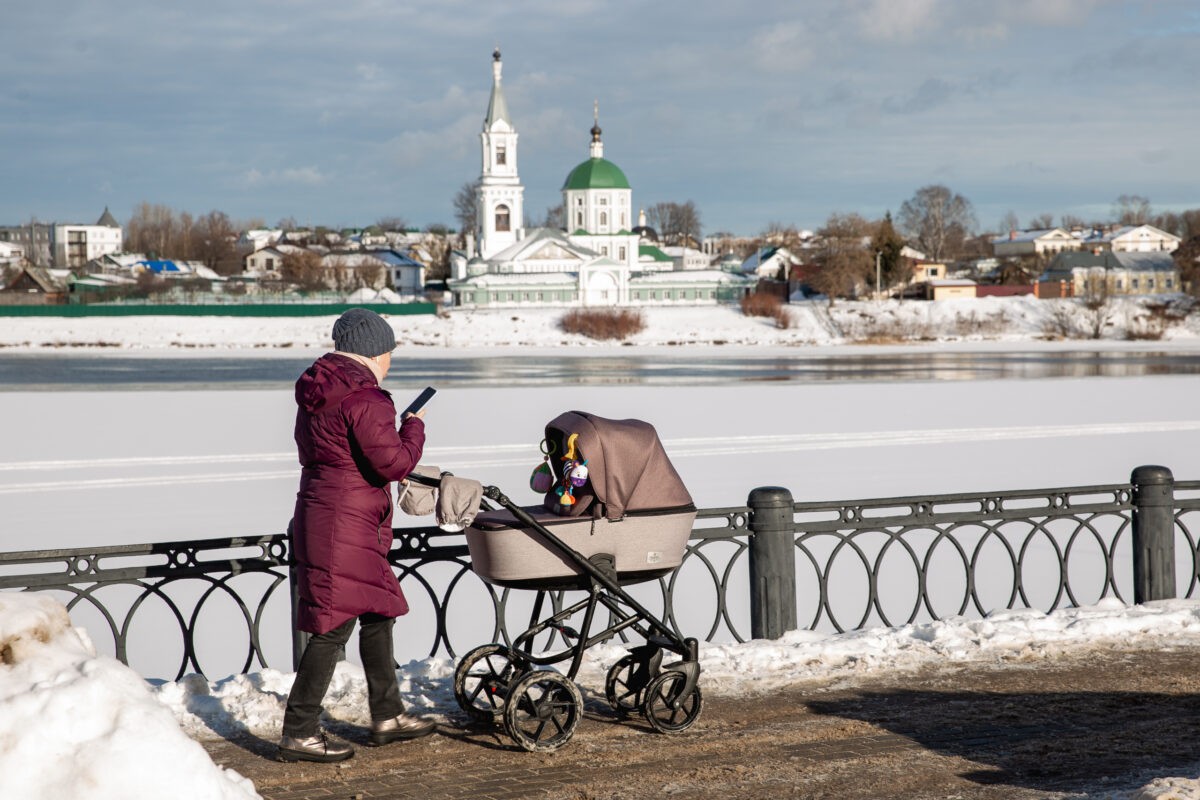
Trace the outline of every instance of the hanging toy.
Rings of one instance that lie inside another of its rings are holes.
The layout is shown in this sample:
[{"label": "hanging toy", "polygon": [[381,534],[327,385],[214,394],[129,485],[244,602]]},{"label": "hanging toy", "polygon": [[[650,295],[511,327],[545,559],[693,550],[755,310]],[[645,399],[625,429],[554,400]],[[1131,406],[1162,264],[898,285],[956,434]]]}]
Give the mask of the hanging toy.
[{"label": "hanging toy", "polygon": [[551,491],[555,482],[553,472],[549,463],[549,457],[553,452],[554,444],[543,439],[540,445],[540,449],[543,454],[543,460],[531,474],[530,487],[535,493],[545,494]]},{"label": "hanging toy", "polygon": [[577,432],[569,436],[567,443],[567,451],[562,458],[562,478],[555,491],[559,498],[559,504],[565,506],[575,505],[576,500],[573,493],[575,489],[583,486],[588,481],[588,474],[587,461],[580,458],[576,451]]},{"label": "hanging toy", "polygon": [[582,487],[587,483],[589,472],[586,459],[582,461],[574,460],[567,460],[563,466],[563,477],[556,491],[559,496],[559,504],[568,506],[575,504],[574,490]]}]

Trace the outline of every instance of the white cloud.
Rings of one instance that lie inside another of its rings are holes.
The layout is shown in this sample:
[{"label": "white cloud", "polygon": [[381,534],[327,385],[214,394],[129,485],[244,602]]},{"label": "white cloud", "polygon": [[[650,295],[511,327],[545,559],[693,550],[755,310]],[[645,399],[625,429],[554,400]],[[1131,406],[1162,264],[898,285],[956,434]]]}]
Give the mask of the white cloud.
[{"label": "white cloud", "polygon": [[813,62],[815,55],[812,35],[806,23],[798,20],[782,22],[760,31],[754,38],[752,44],[755,60],[763,70],[773,72],[786,72],[806,66]]},{"label": "white cloud", "polygon": [[910,41],[926,30],[937,26],[939,20],[942,16],[943,10],[937,8],[938,4],[937,0],[872,0],[857,13],[857,22],[868,39]]},{"label": "white cloud", "polygon": [[360,63],[355,66],[355,70],[361,78],[367,81],[374,81],[382,72],[381,68],[376,64]]},{"label": "white cloud", "polygon": [[275,185],[305,185],[312,186],[324,184],[329,180],[316,166],[304,166],[302,167],[288,167],[277,170],[270,170],[265,172],[256,168],[251,168],[243,174],[241,183],[248,187],[255,187]]}]

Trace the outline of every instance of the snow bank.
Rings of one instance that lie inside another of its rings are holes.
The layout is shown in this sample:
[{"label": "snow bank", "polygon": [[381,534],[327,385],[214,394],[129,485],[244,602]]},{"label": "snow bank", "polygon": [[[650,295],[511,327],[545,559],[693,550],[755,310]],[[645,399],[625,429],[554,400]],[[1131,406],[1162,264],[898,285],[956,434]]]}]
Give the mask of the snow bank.
[{"label": "snow bank", "polygon": [[[929,623],[834,634],[795,631],[777,640],[759,640],[736,644],[700,644],[703,692],[716,696],[735,696],[802,684],[843,685],[856,679],[888,673],[909,673],[948,662],[1002,664],[1059,656],[1077,656],[1116,645],[1130,649],[1158,650],[1200,644],[1200,601],[1170,600],[1129,607],[1116,600],[1105,600],[1095,606],[1062,610],[1047,614],[1034,610],[1002,611],[981,619],[951,618]],[[201,739],[243,730],[267,738],[276,737],[282,721],[283,706],[294,676],[269,669],[253,675],[238,675],[211,683],[196,675],[161,684],[154,691],[189,734]],[[398,672],[404,702],[418,713],[449,717],[459,712],[452,688],[454,661],[445,657],[411,661]],[[368,724],[365,678],[360,667],[345,661],[339,664],[325,704],[327,718],[358,725]],[[628,651],[621,645],[611,644],[589,648],[577,680],[587,687],[602,688],[607,669]]]},{"label": "snow bank", "polygon": [[27,800],[86,798],[90,800],[120,800],[174,798],[229,800],[259,797],[251,782],[232,771],[216,767],[201,746],[184,734],[168,710],[154,698],[145,682],[130,669],[111,658],[96,655],[84,632],[72,627],[65,607],[50,598],[29,593],[4,592],[0,594],[0,797]]},{"label": "snow bank", "polygon": [[[646,328],[623,342],[601,342],[561,331],[559,322],[566,309],[540,308],[469,310],[455,309],[438,315],[390,316],[400,347],[436,348],[677,346],[681,345],[770,346],[842,345],[860,343],[945,342],[1029,342],[1047,339],[1089,339],[1096,328],[1104,339],[1150,338],[1155,325],[1162,326],[1162,339],[1200,340],[1200,321],[1194,315],[1168,322],[1151,318],[1143,299],[1116,299],[1100,313],[1073,301],[1039,300],[1027,296],[931,301],[837,302],[809,301],[788,305],[789,328],[779,328],[773,319],[745,316],[734,306],[641,308]],[[25,317],[4,319],[0,327],[0,347],[21,350],[72,347],[100,347],[117,350],[174,351],[250,350],[282,353],[329,348],[333,314],[327,317],[274,318],[210,317]],[[1186,302],[1177,297],[1178,313],[1183,313]]]}]

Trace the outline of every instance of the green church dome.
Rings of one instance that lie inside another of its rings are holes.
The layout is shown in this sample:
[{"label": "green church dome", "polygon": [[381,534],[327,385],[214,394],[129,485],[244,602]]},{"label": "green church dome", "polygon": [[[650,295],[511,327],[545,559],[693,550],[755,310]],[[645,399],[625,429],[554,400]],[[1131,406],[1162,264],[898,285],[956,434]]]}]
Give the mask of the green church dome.
[{"label": "green church dome", "polygon": [[610,189],[629,189],[630,185],[625,175],[618,166],[604,158],[590,158],[573,169],[564,183],[563,190]]}]

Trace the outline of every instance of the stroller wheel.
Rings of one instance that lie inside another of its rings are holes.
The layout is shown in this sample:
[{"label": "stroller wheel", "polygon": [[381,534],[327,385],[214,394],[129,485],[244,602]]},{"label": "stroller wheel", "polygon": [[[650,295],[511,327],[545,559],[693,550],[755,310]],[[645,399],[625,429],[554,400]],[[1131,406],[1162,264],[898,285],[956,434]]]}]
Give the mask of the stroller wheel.
[{"label": "stroller wheel", "polygon": [[495,723],[501,721],[509,684],[518,672],[513,663],[510,650],[502,644],[488,644],[476,648],[465,655],[456,668],[454,678],[454,694],[459,705],[475,722]]},{"label": "stroller wheel", "polygon": [[661,674],[651,681],[645,690],[642,711],[647,720],[655,730],[661,733],[678,733],[690,727],[700,716],[702,709],[702,695],[698,685],[685,697],[680,697],[686,682],[685,676],[677,672],[668,671]]},{"label": "stroller wheel", "polygon": [[606,697],[611,707],[621,715],[630,715],[640,712],[642,704],[642,691],[645,687],[645,681],[638,681],[634,671],[639,661],[634,655],[626,655],[616,662],[608,671],[605,686]]},{"label": "stroller wheel", "polygon": [[543,671],[529,672],[517,679],[510,688],[508,700],[504,708],[504,723],[506,732],[526,751],[545,752],[556,750],[570,739],[582,715],[583,705],[581,694],[573,681],[557,672]]}]

